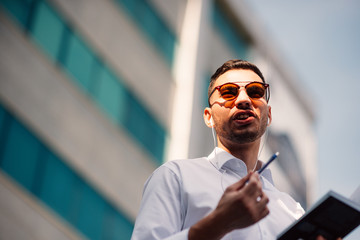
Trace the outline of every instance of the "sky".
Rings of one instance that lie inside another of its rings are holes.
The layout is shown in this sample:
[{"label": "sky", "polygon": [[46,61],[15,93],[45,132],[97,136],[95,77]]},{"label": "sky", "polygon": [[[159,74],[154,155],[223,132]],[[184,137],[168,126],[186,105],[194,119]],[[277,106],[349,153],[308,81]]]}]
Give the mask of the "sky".
[{"label": "sky", "polygon": [[[260,21],[266,32],[279,50],[279,54],[285,58],[299,77],[307,90],[304,94],[309,94],[314,101],[313,108],[316,116],[315,128],[318,143],[317,162],[318,171],[317,194],[316,200],[331,190],[339,193],[348,198],[360,184],[360,52],[360,0],[271,0],[245,0]],[[347,239],[360,239],[360,227],[357,228]]]}]

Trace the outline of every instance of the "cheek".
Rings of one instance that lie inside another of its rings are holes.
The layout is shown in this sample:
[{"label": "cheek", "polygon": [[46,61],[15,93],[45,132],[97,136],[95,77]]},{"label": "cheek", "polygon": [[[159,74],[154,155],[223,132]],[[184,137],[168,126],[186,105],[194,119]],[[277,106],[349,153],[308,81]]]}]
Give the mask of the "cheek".
[{"label": "cheek", "polygon": [[265,107],[260,107],[262,108],[258,108],[256,111],[256,112],[258,116],[261,120],[261,122],[264,121],[264,118],[266,122],[268,118],[268,109]]},{"label": "cheek", "polygon": [[264,111],[262,115],[262,122],[266,124],[267,126],[269,117],[268,114],[268,110],[267,109],[265,110]]},{"label": "cheek", "polygon": [[215,128],[215,130],[222,129],[228,125],[227,122],[229,121],[228,116],[229,116],[229,112],[227,111],[218,111],[217,110],[216,115],[213,115],[213,119]]}]

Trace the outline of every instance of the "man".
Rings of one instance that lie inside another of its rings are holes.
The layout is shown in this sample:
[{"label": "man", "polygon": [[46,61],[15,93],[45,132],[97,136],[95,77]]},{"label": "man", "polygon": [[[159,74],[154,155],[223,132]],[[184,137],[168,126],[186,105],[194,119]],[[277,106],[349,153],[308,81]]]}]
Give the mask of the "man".
[{"label": "man", "polygon": [[209,106],[204,111],[204,120],[206,125],[216,130],[218,147],[207,157],[202,158],[170,161],[158,168],[146,182],[141,207],[135,225],[132,239],[187,239],[191,240],[207,239],[275,239],[278,234],[305,212],[300,205],[288,195],[279,191],[274,187],[270,171],[266,169],[260,176],[256,172],[263,164],[258,158],[261,137],[272,120],[271,108],[268,104],[269,94],[269,85],[265,83],[263,75],[255,65],[243,60],[230,60],[222,65],[211,78],[208,94]]}]

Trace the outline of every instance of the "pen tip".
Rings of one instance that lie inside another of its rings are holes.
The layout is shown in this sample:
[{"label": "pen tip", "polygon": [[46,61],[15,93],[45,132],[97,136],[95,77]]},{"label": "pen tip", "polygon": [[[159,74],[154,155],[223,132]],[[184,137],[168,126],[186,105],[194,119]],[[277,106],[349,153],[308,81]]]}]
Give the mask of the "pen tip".
[{"label": "pen tip", "polygon": [[275,155],[278,156],[279,154],[279,152],[276,152]]}]

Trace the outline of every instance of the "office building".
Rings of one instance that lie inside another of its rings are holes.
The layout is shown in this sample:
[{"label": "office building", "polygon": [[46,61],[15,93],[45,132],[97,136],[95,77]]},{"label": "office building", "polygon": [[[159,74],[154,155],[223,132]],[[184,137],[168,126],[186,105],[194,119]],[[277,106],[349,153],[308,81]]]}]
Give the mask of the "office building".
[{"label": "office building", "polygon": [[266,159],[275,151],[280,151],[279,161],[272,166],[275,180],[281,189],[290,193],[305,206],[313,197],[312,185],[316,171],[316,142],[313,130],[314,115],[307,98],[300,94],[301,82],[276,50],[247,5],[245,1],[175,0],[171,1],[153,0],[0,0],[0,231],[0,239],[129,239],[140,203],[143,185],[155,168],[167,160],[208,155],[214,147],[211,132],[203,123],[202,112],[207,103],[207,84],[214,70],[228,59],[239,58],[249,60],[260,66],[271,86],[271,101],[274,121],[264,141],[261,159]]}]

